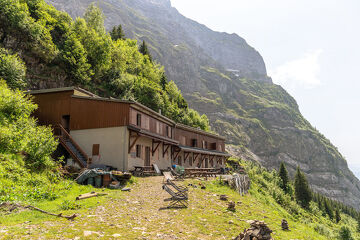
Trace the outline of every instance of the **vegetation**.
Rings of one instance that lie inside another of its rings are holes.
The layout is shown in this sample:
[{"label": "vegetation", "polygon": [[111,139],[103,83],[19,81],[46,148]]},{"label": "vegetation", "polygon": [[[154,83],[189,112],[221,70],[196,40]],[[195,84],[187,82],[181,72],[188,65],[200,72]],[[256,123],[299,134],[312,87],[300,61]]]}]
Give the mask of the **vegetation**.
[{"label": "vegetation", "polygon": [[281,162],[278,175],[279,175],[280,180],[280,184],[279,185],[282,190],[286,193],[290,192],[289,191],[289,178],[287,170],[285,166],[284,162]]},{"label": "vegetation", "polygon": [[113,41],[115,41],[119,39],[124,40],[125,40],[125,35],[124,33],[121,25],[117,25],[119,26],[114,26],[110,33],[110,35]]},{"label": "vegetation", "polygon": [[[59,11],[42,0],[5,0],[0,2],[0,47],[7,49],[0,51],[0,59],[5,59],[0,65],[0,76],[6,79],[9,87],[22,89],[26,87],[35,88],[49,84],[53,86],[74,85],[86,88],[102,96],[133,100],[137,101],[156,111],[160,109],[164,115],[178,122],[200,128],[204,130],[209,130],[209,125],[207,117],[190,108],[177,87],[173,81],[167,81],[163,67],[153,60],[144,41],[140,47],[140,53],[136,41],[124,38],[121,26],[114,28],[109,34],[105,31],[103,13],[95,4],[91,4],[85,13],[83,18],[72,19],[68,14]],[[16,54],[20,52],[27,69],[29,75],[24,79],[25,67]],[[5,73],[2,65],[9,65],[13,68],[7,68],[9,72]]]},{"label": "vegetation", "polygon": [[298,203],[304,208],[309,208],[310,201],[312,200],[311,190],[310,189],[309,185],[305,176],[301,171],[299,167],[297,167],[294,183],[295,193],[295,197]]}]

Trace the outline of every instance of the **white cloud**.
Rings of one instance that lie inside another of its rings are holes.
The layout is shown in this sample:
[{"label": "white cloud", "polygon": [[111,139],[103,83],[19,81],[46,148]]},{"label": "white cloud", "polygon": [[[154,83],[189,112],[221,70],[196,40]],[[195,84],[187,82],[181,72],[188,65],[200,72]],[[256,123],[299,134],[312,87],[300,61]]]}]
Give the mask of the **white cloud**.
[{"label": "white cloud", "polygon": [[286,88],[292,88],[296,87],[311,88],[321,85],[321,82],[319,76],[320,69],[319,58],[323,51],[321,48],[317,50],[311,51],[305,54],[301,57],[297,59],[289,61],[277,67],[273,70],[270,70],[270,75],[273,79],[274,82],[283,86]]}]

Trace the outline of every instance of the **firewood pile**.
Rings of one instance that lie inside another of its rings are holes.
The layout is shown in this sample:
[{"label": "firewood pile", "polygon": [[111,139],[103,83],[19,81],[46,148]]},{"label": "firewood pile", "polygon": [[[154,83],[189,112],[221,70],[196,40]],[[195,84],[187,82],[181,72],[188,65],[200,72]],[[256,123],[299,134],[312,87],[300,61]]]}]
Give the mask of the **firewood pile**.
[{"label": "firewood pile", "polygon": [[256,220],[252,220],[247,222],[251,225],[251,227],[247,229],[244,230],[244,232],[239,234],[234,240],[273,240],[273,238],[271,236],[272,231],[267,225],[265,222]]}]

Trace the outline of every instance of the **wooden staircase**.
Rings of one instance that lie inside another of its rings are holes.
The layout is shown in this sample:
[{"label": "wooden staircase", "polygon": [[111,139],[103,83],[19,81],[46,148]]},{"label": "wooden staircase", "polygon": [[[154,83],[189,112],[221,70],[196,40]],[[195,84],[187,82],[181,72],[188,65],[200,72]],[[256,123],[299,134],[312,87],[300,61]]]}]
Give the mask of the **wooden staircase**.
[{"label": "wooden staircase", "polygon": [[89,158],[87,155],[76,142],[61,124],[59,124],[54,127],[54,134],[57,139],[59,139],[59,142],[64,148],[79,165],[82,168],[88,167],[89,162]]}]

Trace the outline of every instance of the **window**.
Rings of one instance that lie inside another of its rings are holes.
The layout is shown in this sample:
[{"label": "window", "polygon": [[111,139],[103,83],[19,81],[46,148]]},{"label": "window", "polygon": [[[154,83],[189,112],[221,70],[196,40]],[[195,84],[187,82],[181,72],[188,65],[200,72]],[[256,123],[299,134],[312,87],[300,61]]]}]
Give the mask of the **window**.
[{"label": "window", "polygon": [[217,150],[217,146],[216,148],[217,145],[215,141],[214,143],[211,143],[210,146],[211,150]]},{"label": "window", "polygon": [[93,144],[92,152],[92,156],[98,156],[99,154],[99,149],[100,145],[98,144]]},{"label": "window", "polygon": [[141,145],[136,145],[136,156],[137,158],[141,158]]},{"label": "window", "polygon": [[171,138],[171,128],[168,126],[166,126],[166,136],[170,138]]},{"label": "window", "polygon": [[191,146],[193,147],[197,147],[197,139],[192,139],[191,142]]},{"label": "window", "polygon": [[141,114],[138,113],[136,116],[136,125],[141,127]]}]

